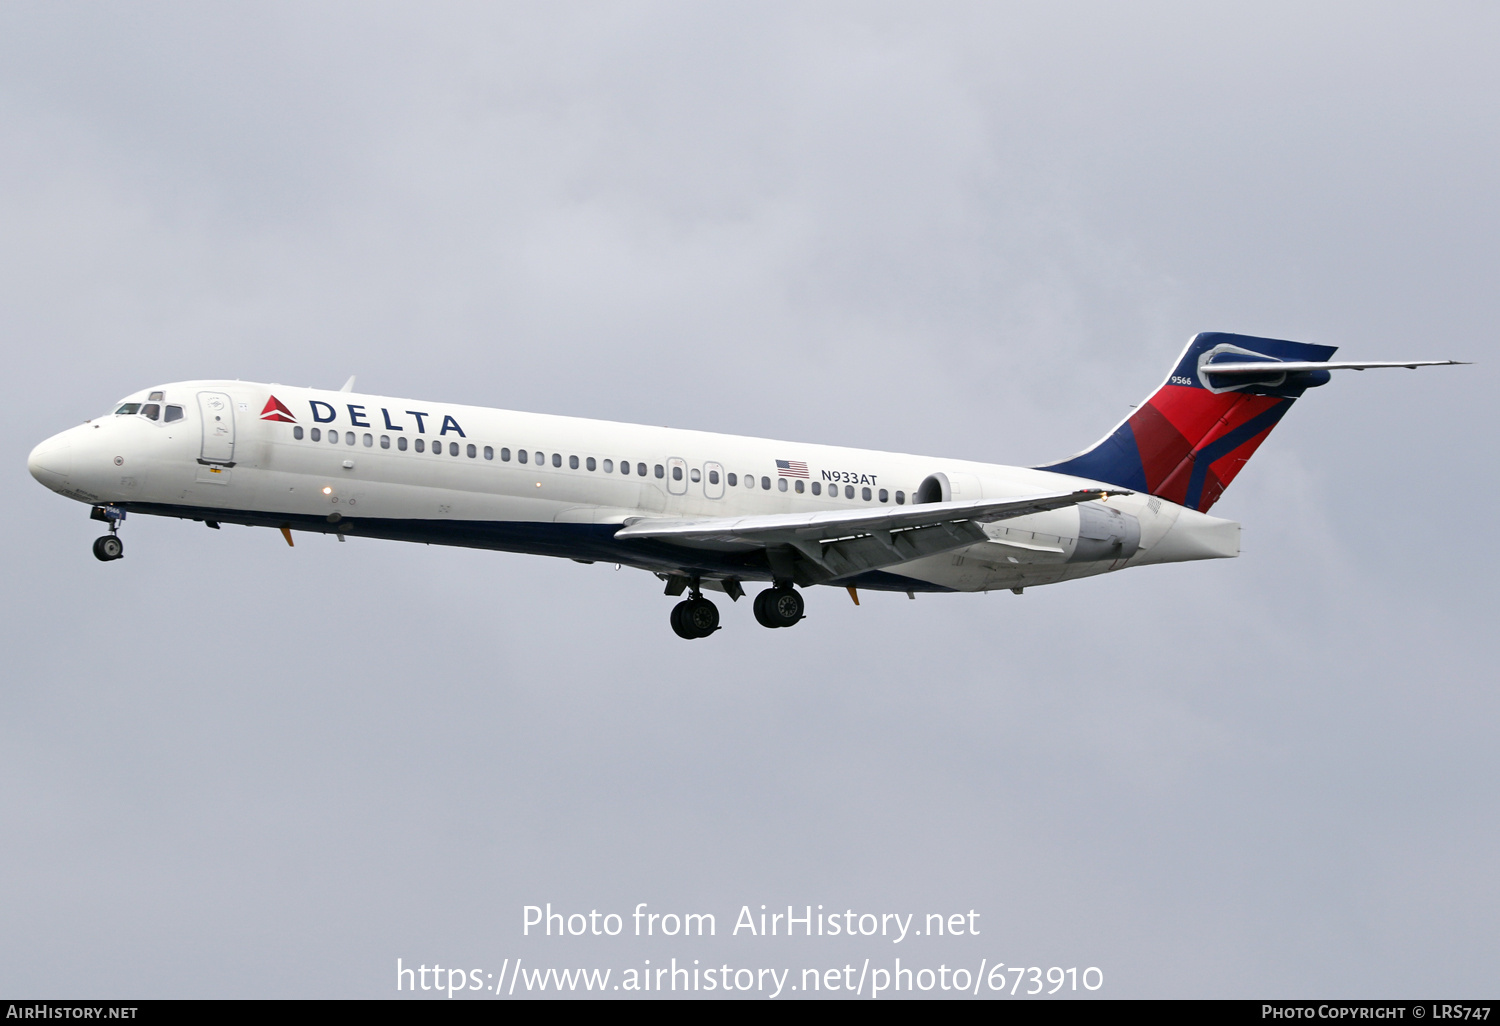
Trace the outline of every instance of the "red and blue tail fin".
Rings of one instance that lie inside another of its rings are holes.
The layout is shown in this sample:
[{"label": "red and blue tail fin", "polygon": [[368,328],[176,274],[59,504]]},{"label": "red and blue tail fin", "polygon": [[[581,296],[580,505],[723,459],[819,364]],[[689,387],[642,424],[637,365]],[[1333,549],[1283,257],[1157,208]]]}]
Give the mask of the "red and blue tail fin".
[{"label": "red and blue tail fin", "polygon": [[[1275,371],[1277,362],[1327,362],[1335,347],[1207,331],[1191,340],[1165,383],[1112,432],[1092,448],[1066,460],[1038,468],[1139,490],[1200,511],[1207,511],[1303,391],[1329,380],[1327,370]],[[1244,363],[1267,362],[1267,374],[1246,378]],[[1213,375],[1213,363],[1240,365],[1240,373]]]}]

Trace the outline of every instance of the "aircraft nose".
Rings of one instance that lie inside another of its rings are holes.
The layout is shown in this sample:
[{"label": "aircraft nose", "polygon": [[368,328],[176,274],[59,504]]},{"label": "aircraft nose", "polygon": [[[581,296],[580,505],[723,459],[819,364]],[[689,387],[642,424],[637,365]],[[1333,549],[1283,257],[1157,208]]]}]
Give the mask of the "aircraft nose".
[{"label": "aircraft nose", "polygon": [[36,446],[28,456],[28,469],[34,478],[50,489],[55,490],[66,485],[72,472],[72,447],[69,441],[65,440],[60,436],[54,436]]}]

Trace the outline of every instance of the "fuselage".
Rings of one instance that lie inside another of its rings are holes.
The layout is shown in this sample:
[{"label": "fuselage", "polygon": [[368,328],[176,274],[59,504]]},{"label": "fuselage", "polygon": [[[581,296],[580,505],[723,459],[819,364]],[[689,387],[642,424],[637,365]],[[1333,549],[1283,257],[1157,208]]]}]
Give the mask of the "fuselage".
[{"label": "fuselage", "polygon": [[[1088,480],[1042,470],[922,456],[238,381],[185,381],[146,389],[121,400],[111,412],[45,440],[30,454],[29,469],[48,488],[92,506],[205,521],[524,552],[627,565],[704,583],[773,580],[776,576],[763,551],[710,551],[614,537],[620,527],[643,518],[711,518],[901,506],[920,502],[1003,498],[1095,485]],[[984,591],[1041,585],[1151,563],[1237,555],[1239,526],[1147,494],[1110,497],[1109,506],[1138,525],[1124,540],[1092,538],[1088,504],[984,524],[985,540],[957,550],[822,583],[895,591]]]}]

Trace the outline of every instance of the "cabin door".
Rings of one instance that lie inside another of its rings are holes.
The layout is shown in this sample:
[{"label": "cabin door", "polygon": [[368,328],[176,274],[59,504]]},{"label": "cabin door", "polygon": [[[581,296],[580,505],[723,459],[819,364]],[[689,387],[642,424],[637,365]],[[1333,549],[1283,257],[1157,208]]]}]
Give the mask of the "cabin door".
[{"label": "cabin door", "polygon": [[234,465],[235,431],[233,405],[230,395],[216,392],[201,392],[197,395],[202,422],[202,442],[200,462],[210,464]]}]

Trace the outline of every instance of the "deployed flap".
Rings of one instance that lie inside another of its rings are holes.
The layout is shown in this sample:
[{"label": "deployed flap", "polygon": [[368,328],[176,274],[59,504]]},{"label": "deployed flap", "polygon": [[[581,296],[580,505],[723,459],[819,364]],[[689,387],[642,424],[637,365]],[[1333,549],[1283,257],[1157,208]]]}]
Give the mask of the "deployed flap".
[{"label": "deployed flap", "polygon": [[1090,489],[1010,498],[937,503],[867,509],[700,519],[639,519],[615,533],[615,539],[664,541],[695,548],[734,551],[791,547],[816,569],[801,575],[804,583],[840,578],[933,555],[987,540],[980,524],[1132,493],[1121,490]]}]

